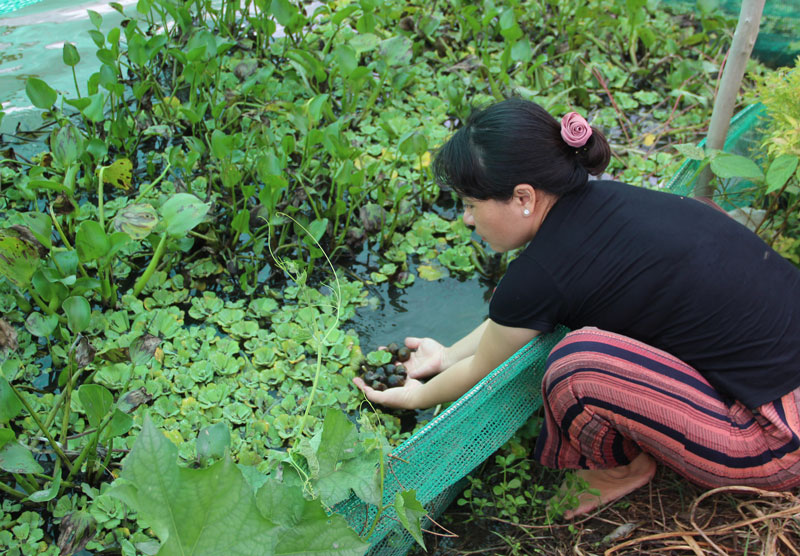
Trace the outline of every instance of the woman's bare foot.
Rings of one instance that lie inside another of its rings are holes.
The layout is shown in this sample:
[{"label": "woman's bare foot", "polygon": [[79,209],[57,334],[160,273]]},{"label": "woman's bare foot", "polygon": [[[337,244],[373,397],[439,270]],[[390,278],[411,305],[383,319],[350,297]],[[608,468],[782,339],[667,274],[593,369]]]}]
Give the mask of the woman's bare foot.
[{"label": "woman's bare foot", "polygon": [[579,506],[564,513],[564,519],[570,519],[587,513],[602,505],[618,499],[649,483],[655,474],[656,464],[653,458],[646,453],[642,452],[627,465],[609,469],[589,470],[577,470],[576,475],[586,481],[589,489],[599,491],[599,495],[583,492],[578,496]]}]

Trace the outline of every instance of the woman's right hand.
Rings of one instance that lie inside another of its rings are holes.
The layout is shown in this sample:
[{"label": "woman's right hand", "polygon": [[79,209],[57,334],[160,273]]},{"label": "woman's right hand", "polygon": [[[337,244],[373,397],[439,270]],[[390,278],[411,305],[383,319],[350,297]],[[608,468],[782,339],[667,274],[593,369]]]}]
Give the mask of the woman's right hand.
[{"label": "woman's right hand", "polygon": [[409,360],[404,363],[408,377],[415,379],[423,378],[437,374],[446,369],[447,365],[445,355],[445,347],[438,342],[430,338],[426,338],[406,337],[405,344],[409,349],[413,350]]}]

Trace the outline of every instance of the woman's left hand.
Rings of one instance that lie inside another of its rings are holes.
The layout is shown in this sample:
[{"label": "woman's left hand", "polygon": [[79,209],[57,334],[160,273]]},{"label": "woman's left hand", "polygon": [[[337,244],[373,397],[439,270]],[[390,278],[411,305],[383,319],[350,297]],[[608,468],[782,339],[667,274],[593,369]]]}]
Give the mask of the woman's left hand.
[{"label": "woman's left hand", "polygon": [[357,377],[352,380],[356,385],[367,397],[371,402],[380,404],[387,407],[402,409],[415,409],[419,408],[416,394],[424,384],[417,379],[407,378],[404,385],[400,387],[389,388],[384,391],[377,390],[367,385],[362,378]]}]

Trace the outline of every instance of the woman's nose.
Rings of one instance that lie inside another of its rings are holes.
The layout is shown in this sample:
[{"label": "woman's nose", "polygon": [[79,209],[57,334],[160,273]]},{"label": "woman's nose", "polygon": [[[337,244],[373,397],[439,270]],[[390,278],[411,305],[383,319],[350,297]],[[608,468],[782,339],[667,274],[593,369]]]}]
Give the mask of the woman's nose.
[{"label": "woman's nose", "polygon": [[465,225],[470,226],[474,226],[474,219],[472,214],[468,209],[464,209],[464,212],[462,218]]}]

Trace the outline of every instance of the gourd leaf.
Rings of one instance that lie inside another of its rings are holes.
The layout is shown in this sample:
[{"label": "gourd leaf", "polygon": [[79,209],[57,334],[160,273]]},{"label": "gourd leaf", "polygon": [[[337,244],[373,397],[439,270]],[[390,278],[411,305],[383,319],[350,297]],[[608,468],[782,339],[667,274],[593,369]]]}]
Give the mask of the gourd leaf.
[{"label": "gourd leaf", "polygon": [[349,527],[342,516],[335,514],[328,516],[323,507],[318,500],[305,500],[301,487],[284,484],[270,479],[261,486],[256,495],[256,502],[261,513],[280,527],[275,554],[283,556],[307,554],[321,554],[335,556],[359,556],[365,553],[369,545],[360,539],[356,533]]},{"label": "gourd leaf", "polygon": [[220,458],[224,456],[227,449],[229,448],[231,440],[229,428],[224,422],[219,422],[202,429],[198,435],[196,443],[196,448],[198,460],[202,461],[206,461],[212,458]]},{"label": "gourd leaf", "polygon": [[322,502],[330,507],[348,497],[351,489],[361,499],[373,505],[379,505],[380,501],[379,468],[379,452],[375,450],[369,453],[365,451],[354,424],[339,410],[328,409],[323,424],[323,428],[316,457],[319,468],[316,485],[319,490]]},{"label": "gourd leaf", "polygon": [[177,464],[177,449],[146,415],[142,429],[124,463],[120,480],[114,481],[109,495],[119,498],[138,513],[139,517],[151,527],[162,543],[159,555],[164,556],[194,554],[224,554],[233,556],[274,555],[277,537],[276,524],[264,517],[258,509],[252,489],[228,455],[206,469],[181,468]]},{"label": "gourd leaf", "polygon": [[406,529],[423,549],[426,549],[423,541],[420,521],[427,513],[421,503],[417,500],[415,490],[397,492],[395,500],[395,509],[401,522]]}]

